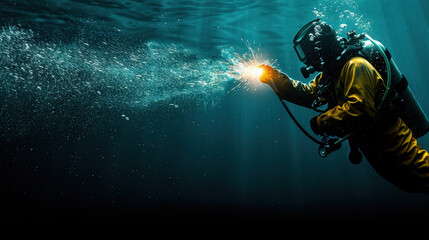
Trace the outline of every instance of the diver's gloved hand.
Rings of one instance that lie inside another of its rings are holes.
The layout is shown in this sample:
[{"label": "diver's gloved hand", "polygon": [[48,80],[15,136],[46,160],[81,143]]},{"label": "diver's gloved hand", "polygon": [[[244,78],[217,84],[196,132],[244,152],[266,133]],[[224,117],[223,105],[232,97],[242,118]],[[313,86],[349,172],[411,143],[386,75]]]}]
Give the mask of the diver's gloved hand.
[{"label": "diver's gloved hand", "polygon": [[316,135],[321,135],[322,133],[321,129],[317,121],[317,117],[319,117],[318,116],[314,117],[310,120],[310,124],[311,128]]},{"label": "diver's gloved hand", "polygon": [[261,76],[260,77],[260,81],[263,83],[271,85],[272,84],[277,80],[285,76],[286,75],[281,74],[278,70],[268,65],[263,64],[259,66],[259,67],[263,69],[263,72]]}]

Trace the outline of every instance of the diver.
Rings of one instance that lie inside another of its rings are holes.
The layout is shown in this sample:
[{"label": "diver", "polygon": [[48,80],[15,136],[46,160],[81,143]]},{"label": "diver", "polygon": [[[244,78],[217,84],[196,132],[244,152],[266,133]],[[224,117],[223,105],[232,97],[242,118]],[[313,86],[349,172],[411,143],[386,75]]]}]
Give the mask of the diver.
[{"label": "diver", "polygon": [[[328,152],[339,149],[338,138],[347,139],[349,143],[349,158],[352,163],[359,163],[362,159],[362,154],[376,171],[380,175],[401,189],[410,192],[420,192],[429,193],[429,153],[419,145],[416,139],[426,134],[429,129],[429,121],[408,86],[408,82],[395,65],[389,52],[383,45],[364,34],[357,34],[353,31],[349,31],[347,38],[338,37],[335,30],[324,21],[317,19],[305,25],[297,34],[293,41],[295,50],[299,58],[306,66],[300,69],[306,79],[311,73],[320,72],[308,85],[292,79],[287,75],[268,65],[261,65],[264,71],[259,80],[271,86],[280,99],[319,111],[319,115],[311,119],[310,126],[314,133],[323,137],[325,146],[329,146]],[[327,155],[326,148],[323,153]]]}]

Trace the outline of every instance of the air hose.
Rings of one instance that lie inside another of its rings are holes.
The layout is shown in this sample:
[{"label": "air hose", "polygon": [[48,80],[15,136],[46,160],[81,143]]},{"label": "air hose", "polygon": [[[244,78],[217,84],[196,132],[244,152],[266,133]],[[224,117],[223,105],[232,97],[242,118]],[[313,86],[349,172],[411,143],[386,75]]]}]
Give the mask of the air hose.
[{"label": "air hose", "polygon": [[323,142],[318,140],[311,135],[311,134],[307,132],[297,120],[294,116],[285,102],[280,96],[278,90],[273,81],[269,82],[270,87],[271,86],[279,100],[280,101],[287,112],[298,128],[311,140],[317,144],[321,145]]},{"label": "air hose", "polygon": [[389,93],[391,85],[391,69],[390,62],[382,48],[368,35],[366,33],[365,35],[374,45],[380,51],[383,58],[386,64],[387,74],[387,78],[386,89],[384,93],[383,97],[380,103],[377,108],[377,111],[375,112],[378,112],[386,99]]}]

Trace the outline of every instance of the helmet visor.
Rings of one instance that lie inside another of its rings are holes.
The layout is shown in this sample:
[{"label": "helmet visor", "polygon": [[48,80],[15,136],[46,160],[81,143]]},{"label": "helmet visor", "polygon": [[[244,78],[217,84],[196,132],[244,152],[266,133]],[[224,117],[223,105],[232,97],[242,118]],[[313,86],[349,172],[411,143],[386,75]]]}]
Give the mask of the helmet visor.
[{"label": "helmet visor", "polygon": [[301,62],[305,63],[306,61],[306,57],[304,52],[299,44],[295,45],[294,44],[294,48]]}]

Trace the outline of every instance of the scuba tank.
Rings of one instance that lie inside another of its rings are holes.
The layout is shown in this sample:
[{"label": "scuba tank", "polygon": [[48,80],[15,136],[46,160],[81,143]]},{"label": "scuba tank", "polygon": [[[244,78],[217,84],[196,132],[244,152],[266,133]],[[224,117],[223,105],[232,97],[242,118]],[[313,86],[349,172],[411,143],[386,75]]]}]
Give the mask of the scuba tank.
[{"label": "scuba tank", "polygon": [[[393,109],[398,117],[400,117],[411,130],[413,134],[413,137],[418,138],[425,135],[429,130],[429,120],[408,85],[408,82],[395,63],[389,51],[379,42],[372,39],[368,34],[361,34],[357,35],[353,30],[346,34],[348,35],[348,39],[343,38],[340,40],[344,49],[338,59],[339,61],[344,63],[353,57],[358,56],[362,57],[371,63],[388,85],[385,98],[389,95],[390,100],[393,106],[387,106]],[[384,104],[384,98],[379,107]]]},{"label": "scuba tank", "polygon": [[367,39],[368,40],[362,40],[362,48],[359,52],[359,55],[368,60],[380,74],[384,80],[387,80],[387,67],[382,55],[384,53],[389,62],[391,73],[391,89],[388,91],[394,91],[394,97],[393,102],[396,113],[405,123],[409,127],[413,134],[413,137],[418,138],[424,136],[429,130],[429,120],[419,103],[412,92],[404,75],[402,74],[392,58],[390,53],[380,42],[373,40],[383,51],[383,53],[380,52],[373,42]]}]

